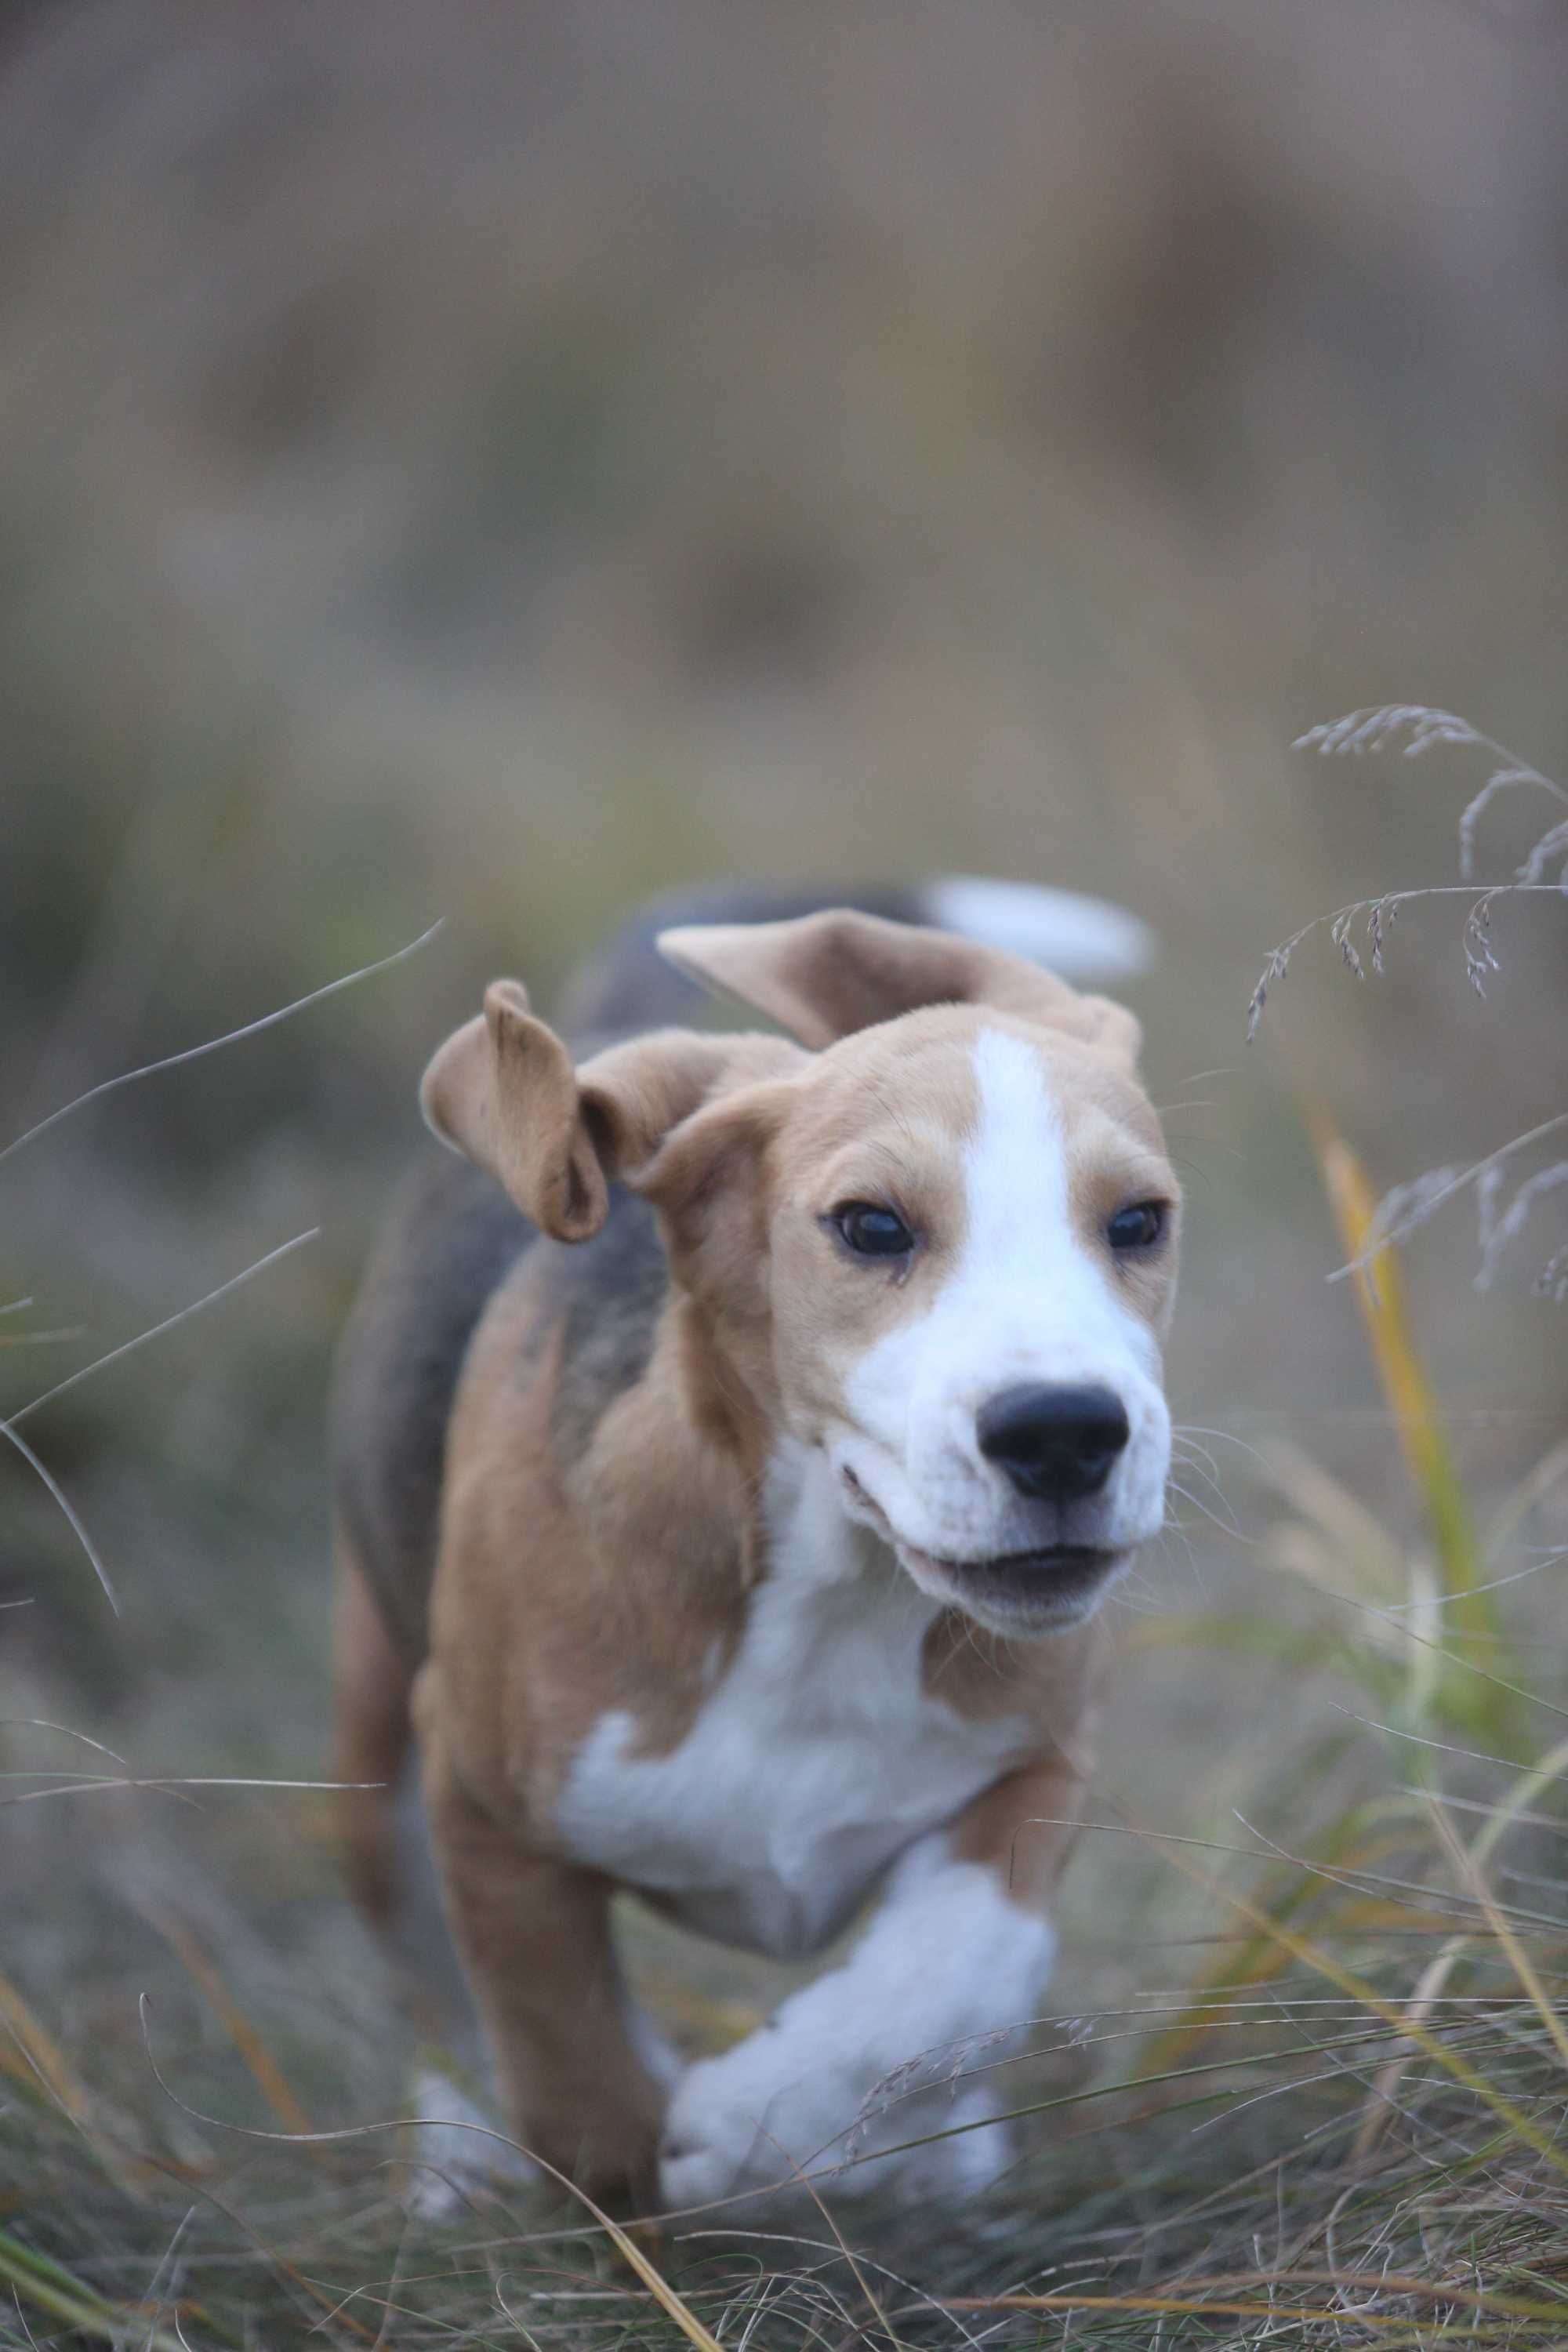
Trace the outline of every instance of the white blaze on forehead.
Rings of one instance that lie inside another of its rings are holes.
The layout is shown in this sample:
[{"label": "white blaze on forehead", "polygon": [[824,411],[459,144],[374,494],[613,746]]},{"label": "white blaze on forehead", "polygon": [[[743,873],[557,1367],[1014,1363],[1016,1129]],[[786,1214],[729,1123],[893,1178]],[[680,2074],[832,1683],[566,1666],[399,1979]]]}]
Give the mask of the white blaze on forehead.
[{"label": "white blaze on forehead", "polygon": [[1146,1368],[1154,1354],[1143,1327],[1114,1294],[1112,1273],[1074,1226],[1065,1127],[1039,1056],[1022,1038],[988,1029],[977,1039],[973,1057],[978,1103],[976,1129],[964,1151],[968,1223],[961,1260],[951,1285],[953,1307],[975,1318],[980,1335],[1026,1352],[1037,1378],[1110,1378],[1127,1355]]},{"label": "white blaze on forehead", "polygon": [[971,1280],[1007,1273],[1016,1281],[1058,1269],[1062,1247],[1072,1244],[1065,1136],[1059,1112],[1047,1087],[1038,1058],[1022,1041],[1003,1032],[985,1030],[975,1044],[973,1062],[978,1104],[976,1129],[965,1150],[965,1191],[969,1219],[962,1273]]}]

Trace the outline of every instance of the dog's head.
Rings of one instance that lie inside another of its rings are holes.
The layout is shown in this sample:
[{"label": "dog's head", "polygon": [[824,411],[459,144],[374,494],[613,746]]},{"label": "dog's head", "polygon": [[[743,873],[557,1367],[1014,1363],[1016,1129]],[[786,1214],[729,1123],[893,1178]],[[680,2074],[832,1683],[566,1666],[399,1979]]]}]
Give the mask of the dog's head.
[{"label": "dog's head", "polygon": [[1128,1013],[1016,959],[970,941],[837,909],[788,923],[679,930],[659,941],[673,962],[776,1020],[798,1040],[664,1032],[612,1048],[577,1068],[513,982],[493,985],[482,1017],[449,1039],[426,1073],[424,1100],[432,1126],[497,1175],[529,1214],[561,1240],[588,1239],[604,1223],[609,1178],[618,1175],[658,1206],[689,1327],[687,1362],[699,1412],[744,1444],[783,1430],[826,1455],[845,1514],[876,1528],[921,1590],[1000,1632],[1058,1630],[1090,1612],[1114,1573],[1161,1523],[1171,1438],[1158,1349],[1173,1294],[1179,1200],[1156,1118],[1136,1076],[1137,1024]]}]

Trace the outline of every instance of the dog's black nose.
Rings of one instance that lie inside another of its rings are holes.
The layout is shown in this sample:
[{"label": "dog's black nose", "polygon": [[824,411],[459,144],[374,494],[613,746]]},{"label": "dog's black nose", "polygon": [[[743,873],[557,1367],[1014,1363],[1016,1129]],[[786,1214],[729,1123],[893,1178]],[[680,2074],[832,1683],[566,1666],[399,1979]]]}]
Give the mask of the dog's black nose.
[{"label": "dog's black nose", "polygon": [[1101,1490],[1131,1433],[1122,1402],[1107,1388],[1028,1384],[1006,1389],[987,1401],[976,1419],[980,1452],[1002,1470],[1020,1495],[1066,1504],[1084,1499]]}]

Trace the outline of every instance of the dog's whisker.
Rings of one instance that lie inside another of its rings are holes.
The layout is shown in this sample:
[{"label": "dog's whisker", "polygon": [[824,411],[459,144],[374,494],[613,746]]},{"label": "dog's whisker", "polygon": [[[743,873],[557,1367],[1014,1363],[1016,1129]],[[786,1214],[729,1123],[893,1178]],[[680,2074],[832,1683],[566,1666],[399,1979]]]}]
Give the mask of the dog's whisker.
[{"label": "dog's whisker", "polygon": [[1221,1531],[1235,1540],[1244,1543],[1255,1543],[1258,1538],[1248,1538],[1232,1517],[1228,1520],[1220,1517],[1188,1488],[1173,1478],[1168,1482],[1172,1490],[1191,1505]]},{"label": "dog's whisker", "polygon": [[1174,1425],[1173,1434],[1184,1438],[1194,1436],[1208,1437],[1235,1445],[1259,1464],[1266,1471],[1268,1467],[1268,1457],[1255,1445],[1232,1431],[1183,1423]]}]

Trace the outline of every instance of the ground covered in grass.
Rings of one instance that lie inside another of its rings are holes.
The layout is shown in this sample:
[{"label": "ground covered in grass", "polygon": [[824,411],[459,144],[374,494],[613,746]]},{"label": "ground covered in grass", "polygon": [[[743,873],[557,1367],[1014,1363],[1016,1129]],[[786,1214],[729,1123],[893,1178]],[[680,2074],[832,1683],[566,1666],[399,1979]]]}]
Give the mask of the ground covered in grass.
[{"label": "ground covered in grass", "polygon": [[[1408,1966],[1372,1966],[1352,1992],[1334,1989],[1355,1938],[1325,1938],[1315,1967],[1291,1962],[1268,1990],[1222,1993],[1180,2022],[1180,2048],[1151,2049],[1147,2018],[1080,2021],[1076,2035],[1099,2058],[1098,2079],[1056,2095],[1035,2123],[1037,2147],[985,2212],[889,2212],[826,2178],[794,2210],[760,2215],[741,2205],[614,2231],[569,2200],[482,2189],[440,2223],[419,2219],[393,2128],[292,2144],[271,2135],[307,2125],[260,2025],[212,1981],[203,1992],[251,2080],[250,2128],[196,2120],[186,2091],[213,2095],[214,2058],[153,2012],[142,2066],[122,2050],[106,2084],[89,2091],[24,2014],[12,2013],[12,2101],[0,2154],[5,2209],[0,2263],[13,2301],[0,2339],[19,2344],[84,2334],[124,2345],[437,2344],[824,2346],[1102,2343],[1560,2345],[1568,2334],[1568,2151],[1559,2146],[1567,2084],[1561,2039],[1476,1917],[1447,1991],[1410,2005]],[[1537,1980],[1561,1991],[1562,1935],[1550,1956],[1532,1934]],[[1378,2011],[1386,1997],[1415,2037]]]},{"label": "ground covered in grass", "polygon": [[[1110,1744],[1158,1686],[1196,1675],[1215,1709],[1213,1646],[1223,1624],[1255,1657],[1231,1704],[1235,1768],[1165,1831],[1137,1818],[1112,1771],[1068,1885],[1061,2008],[1034,2024],[1024,2056],[955,2048],[954,2083],[987,2069],[1020,2122],[1017,2166],[983,2208],[900,2210],[878,2197],[874,2162],[816,2174],[789,2205],[733,2204],[661,2219],[598,2215],[574,2198],[489,2181],[431,2218],[405,2131],[410,2050],[375,1955],[342,1899],[310,1790],[135,1784],[101,1751],[35,1724],[69,1765],[24,1780],[10,1801],[28,1825],[18,1887],[33,1907],[26,1987],[1,1983],[0,2345],[92,2338],[137,2347],[286,2344],[793,2347],[869,2345],[1560,2345],[1568,2339],[1568,1750],[1558,1706],[1521,1697],[1522,1657],[1552,1665],[1549,1612],[1531,1598],[1458,1647],[1431,1608],[1417,1626],[1280,1570],[1265,1608],[1224,1607],[1125,1625],[1129,1652]],[[743,2032],[777,1987],[771,1971],[628,1912],[622,1936],[640,1993],[694,2049]],[[1498,1516],[1520,1557],[1501,1572],[1533,1597],[1561,1538],[1516,1498]],[[49,1940],[47,1889],[61,1872],[98,1890]],[[1312,1528],[1301,1515],[1281,1524],[1280,1559],[1311,1559]]]}]

